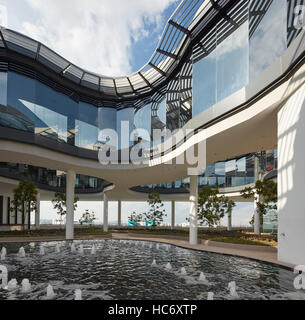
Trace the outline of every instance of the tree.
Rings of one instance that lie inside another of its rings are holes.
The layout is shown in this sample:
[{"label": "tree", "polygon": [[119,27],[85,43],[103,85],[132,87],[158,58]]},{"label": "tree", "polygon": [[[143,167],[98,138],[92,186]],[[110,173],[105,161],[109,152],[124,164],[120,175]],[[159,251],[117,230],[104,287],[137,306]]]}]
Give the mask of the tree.
[{"label": "tree", "polygon": [[232,210],[235,205],[235,202],[224,196],[219,196],[219,188],[214,188],[207,186],[203,186],[199,193],[198,200],[198,219],[201,226],[206,225],[209,227],[214,227],[218,225],[223,217],[227,214],[231,214]]},{"label": "tree", "polygon": [[138,214],[135,212],[134,212],[128,217],[128,221],[131,222],[135,222],[137,226],[142,220],[143,218],[143,215],[142,214]]},{"label": "tree", "polygon": [[[57,209],[57,213],[60,217],[62,221],[62,217],[66,215],[67,206],[66,205],[66,192],[64,191],[58,191],[55,193],[55,197],[52,201],[53,207],[56,211]],[[74,199],[74,210],[78,209],[77,208],[77,203],[79,199],[80,198],[76,197]]]},{"label": "tree", "polygon": [[90,214],[89,210],[86,210],[83,214],[80,220],[79,221],[80,225],[84,225],[85,224],[90,225],[91,228],[93,223],[96,220],[95,213],[92,211]]},{"label": "tree", "polygon": [[[263,223],[263,217],[267,214],[269,210],[277,210],[277,199],[278,201],[277,192],[277,183],[271,180],[263,179],[265,180],[257,180],[254,187],[245,188],[241,193],[242,197],[246,199],[254,199],[256,204],[257,212],[260,218],[260,227]],[[254,224],[254,215],[249,224]]]},{"label": "tree", "polygon": [[11,203],[11,205],[12,205],[10,209],[12,212],[16,212],[21,211],[22,213],[22,225],[25,225],[25,221],[26,211],[28,215],[28,228],[30,231],[31,223],[31,213],[36,210],[37,202],[37,187],[34,183],[26,181],[21,181],[18,187],[14,189],[13,194],[13,199]]},{"label": "tree", "polygon": [[158,193],[151,193],[149,196],[148,201],[147,201],[150,208],[149,212],[145,213],[144,212],[145,222],[149,222],[154,224],[151,224],[155,227],[156,226],[160,226],[163,221],[163,217],[167,216],[165,213],[164,205],[160,199],[160,194]]},{"label": "tree", "polygon": [[236,207],[236,203],[232,200],[231,200],[227,197],[223,196],[222,199],[223,203],[223,207],[225,208],[226,213],[228,217],[228,226],[227,230],[230,231],[231,231],[232,227],[231,221],[232,217],[233,208]]}]

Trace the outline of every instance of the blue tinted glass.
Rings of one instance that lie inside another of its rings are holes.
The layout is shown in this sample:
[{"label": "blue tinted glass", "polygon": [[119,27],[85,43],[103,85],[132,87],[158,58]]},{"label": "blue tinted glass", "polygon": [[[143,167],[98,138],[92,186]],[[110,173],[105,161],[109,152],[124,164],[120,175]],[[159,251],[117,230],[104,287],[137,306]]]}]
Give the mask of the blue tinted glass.
[{"label": "blue tinted glass", "polygon": [[[75,119],[78,115],[78,104],[67,96],[63,94],[59,93],[44,85],[38,82],[36,84],[36,114],[40,124],[36,124],[36,132],[47,137],[54,138],[58,138],[62,141],[68,142],[67,141],[69,133],[74,134],[75,123]],[[69,126],[68,124],[68,118],[72,117]]]},{"label": "blue tinted glass", "polygon": [[215,166],[215,174],[217,175],[224,176],[225,174],[225,162],[219,162],[221,163],[216,163]]},{"label": "blue tinted glass", "polygon": [[204,58],[198,62],[194,64],[193,69],[193,118],[216,103],[216,53],[214,50],[210,55]]},{"label": "blue tinted glass", "polygon": [[99,131],[98,124],[98,110],[95,106],[80,102],[79,105],[79,110],[78,119],[75,120],[75,145],[79,147],[94,150],[98,150],[98,135]]},{"label": "blue tinted glass", "polygon": [[[250,27],[250,79],[254,78],[262,72],[269,66],[279,57],[282,55],[287,46],[287,0],[272,0],[274,1],[269,1],[271,4],[268,10],[260,12],[259,24],[256,19],[251,20]],[[257,11],[256,7],[262,0],[252,0],[250,4],[250,15],[255,15]]]},{"label": "blue tinted glass", "polygon": [[129,147],[133,145],[134,143],[131,139],[131,135],[134,130],[134,108],[127,108],[117,112],[117,129],[119,140],[119,145],[121,149],[124,149]]},{"label": "blue tinted glass", "polygon": [[158,109],[157,114],[159,120],[163,123],[164,127],[166,126],[166,99],[165,99],[158,105]]},{"label": "blue tinted glass", "polygon": [[141,132],[141,129],[146,131],[149,136],[151,136],[151,104],[148,105],[140,109],[135,113],[134,120],[134,124],[136,129],[139,129],[138,134],[139,137],[141,137],[146,140],[146,139]]},{"label": "blue tinted glass", "polygon": [[236,171],[237,167],[236,164],[236,160],[229,160],[231,161],[227,161],[225,165],[226,174],[227,173],[228,173]]},{"label": "blue tinted glass", "polygon": [[116,109],[112,108],[100,108],[99,111],[99,129],[101,130],[108,129],[117,130],[117,113]]},{"label": "blue tinted glass", "polygon": [[248,39],[249,33],[249,25],[247,21],[222,42],[218,45],[216,50],[217,54],[217,101],[220,101],[247,85],[249,78],[249,43]]},{"label": "blue tinted glass", "polygon": [[238,160],[237,161],[237,171],[240,172],[245,172],[246,170],[246,158],[244,158],[246,157],[242,158]]},{"label": "blue tinted glass", "polygon": [[8,74],[6,73],[0,72],[0,105],[5,106],[7,105],[7,80]]},{"label": "blue tinted glass", "polygon": [[36,116],[25,106],[24,102],[31,103],[36,103],[36,84],[34,80],[27,78],[12,72],[8,72],[8,83],[7,106],[7,112],[5,121],[7,126],[23,131],[34,132],[35,122]]}]

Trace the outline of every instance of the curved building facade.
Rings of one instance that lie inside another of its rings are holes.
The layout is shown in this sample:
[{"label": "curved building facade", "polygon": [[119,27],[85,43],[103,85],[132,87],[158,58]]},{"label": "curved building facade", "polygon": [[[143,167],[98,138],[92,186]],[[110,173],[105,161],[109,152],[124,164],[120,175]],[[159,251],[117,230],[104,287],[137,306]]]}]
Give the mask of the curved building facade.
[{"label": "curved building facade", "polygon": [[[273,176],[277,169],[282,174],[281,159],[277,160],[283,149],[279,144],[278,126],[282,127],[277,113],[305,81],[302,71],[305,57],[305,44],[300,0],[241,0],[205,1],[183,0],[169,20],[158,46],[151,59],[141,70],[128,76],[112,78],[86,71],[60,56],[45,45],[14,31],[4,28],[0,29],[0,175],[2,181],[0,211],[3,224],[7,223],[7,204],[9,185],[24,178],[35,181],[41,190],[52,191],[65,187],[70,200],[74,193],[95,194],[97,198],[104,194],[104,225],[107,225],[107,200],[128,200],[137,199],[136,195],[156,190],[169,195],[175,200],[175,195],[189,193],[194,199],[199,186],[206,185],[217,186],[222,189],[240,189],[255,182],[257,169]],[[197,148],[201,141],[205,141],[206,158],[198,176],[188,177],[187,167],[177,161],[178,157],[192,147]],[[141,145],[139,154],[148,149],[147,163],[138,167],[127,162],[123,152]],[[99,164],[99,152],[106,144],[111,150],[112,144],[119,150],[118,163],[107,166]],[[179,129],[182,133],[170,147],[166,146],[167,136],[155,136],[155,130],[171,131],[175,136]],[[196,242],[196,206],[191,207],[191,243]],[[73,238],[73,210],[68,202],[67,238]],[[111,134],[100,134],[106,131],[118,133],[117,141],[111,139]],[[261,156],[258,166],[254,164],[259,152]],[[173,166],[166,165],[174,159]],[[191,137],[188,130],[194,130]]]}]

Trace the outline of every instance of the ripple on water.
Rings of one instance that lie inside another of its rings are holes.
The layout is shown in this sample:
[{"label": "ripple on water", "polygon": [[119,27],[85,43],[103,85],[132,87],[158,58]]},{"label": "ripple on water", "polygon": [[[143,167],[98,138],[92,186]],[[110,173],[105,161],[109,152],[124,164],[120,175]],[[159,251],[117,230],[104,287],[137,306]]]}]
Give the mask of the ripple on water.
[{"label": "ripple on water", "polygon": [[[190,250],[148,242],[120,241],[112,240],[95,241],[74,241],[76,248],[83,243],[84,249],[84,256],[71,252],[71,243],[61,242],[61,252],[56,254],[54,249],[59,242],[43,243],[46,252],[44,256],[39,255],[40,244],[14,244],[6,245],[8,254],[4,265],[9,269],[9,280],[15,278],[20,285],[23,279],[29,279],[32,285],[32,291],[27,294],[22,294],[20,288],[11,292],[0,291],[0,299],[17,300],[40,300],[46,299],[46,289],[48,285],[52,285],[57,300],[73,300],[75,289],[81,289],[83,300],[125,300],[129,299],[138,300],[194,300],[199,299],[207,300],[208,292],[213,292],[215,300],[233,300],[228,289],[228,282],[236,281],[239,299],[268,300],[305,299],[305,294],[293,288],[294,274],[288,270],[250,260]],[[25,249],[27,258],[19,258],[16,254],[22,245]],[[206,277],[206,282],[198,281],[201,271]],[[91,256],[91,250],[94,243],[97,255]],[[170,263],[173,268],[165,271],[165,266]],[[188,271],[186,275],[180,274],[183,267]],[[151,266],[153,260],[157,261],[157,266]]]}]

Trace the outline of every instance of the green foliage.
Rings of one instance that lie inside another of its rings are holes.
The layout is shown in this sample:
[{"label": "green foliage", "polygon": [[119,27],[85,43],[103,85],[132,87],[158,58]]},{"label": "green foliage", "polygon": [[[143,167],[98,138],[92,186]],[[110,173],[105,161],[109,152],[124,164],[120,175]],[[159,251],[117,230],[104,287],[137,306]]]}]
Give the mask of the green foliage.
[{"label": "green foliage", "polygon": [[138,214],[135,212],[134,212],[128,217],[128,221],[131,222],[136,222],[136,224],[140,223],[142,221],[143,217],[143,215],[142,214]]},{"label": "green foliage", "polygon": [[83,214],[80,220],[79,221],[80,225],[84,225],[84,224],[92,226],[94,221],[96,220],[95,213],[92,211],[90,214],[89,210],[86,210]]},{"label": "green foliage", "polygon": [[198,202],[198,219],[201,226],[206,225],[209,227],[214,227],[218,225],[223,217],[227,214],[231,214],[233,209],[236,205],[235,202],[224,196],[219,196],[219,192],[218,188],[213,188],[208,186],[204,186],[199,193]]},{"label": "green foliage", "polygon": [[[263,216],[267,214],[269,210],[277,210],[277,204],[278,199],[277,192],[277,184],[271,180],[264,179],[263,181],[259,180],[256,183],[254,187],[245,188],[241,193],[244,199],[251,199],[253,198],[256,203],[257,209],[260,215],[261,223],[263,225]],[[249,224],[254,224],[254,216]]]},{"label": "green foliage", "polygon": [[[18,186],[18,187],[14,189],[13,194],[13,198],[11,202],[11,206],[10,210],[13,212],[17,211],[21,211],[22,213],[23,219],[24,221],[25,212],[27,211],[29,215],[34,211],[36,210],[37,202],[37,187],[34,183],[26,181],[21,181]],[[29,220],[30,222],[30,218],[29,216]]]},{"label": "green foliage", "polygon": [[[66,207],[67,209],[66,200],[66,192],[64,191],[58,191],[55,193],[55,197],[52,201],[53,207],[56,211],[57,209],[57,213],[61,218],[66,215]],[[78,209],[77,208],[77,203],[79,199],[80,198],[76,197],[74,199],[74,210]]]},{"label": "green foliage", "polygon": [[150,207],[150,208],[149,212],[145,213],[144,214],[144,221],[147,222],[153,222],[153,226],[156,227],[156,226],[160,226],[163,221],[164,217],[167,216],[165,213],[164,205],[160,199],[160,194],[158,193],[151,193],[149,196],[148,201],[147,201]]}]

